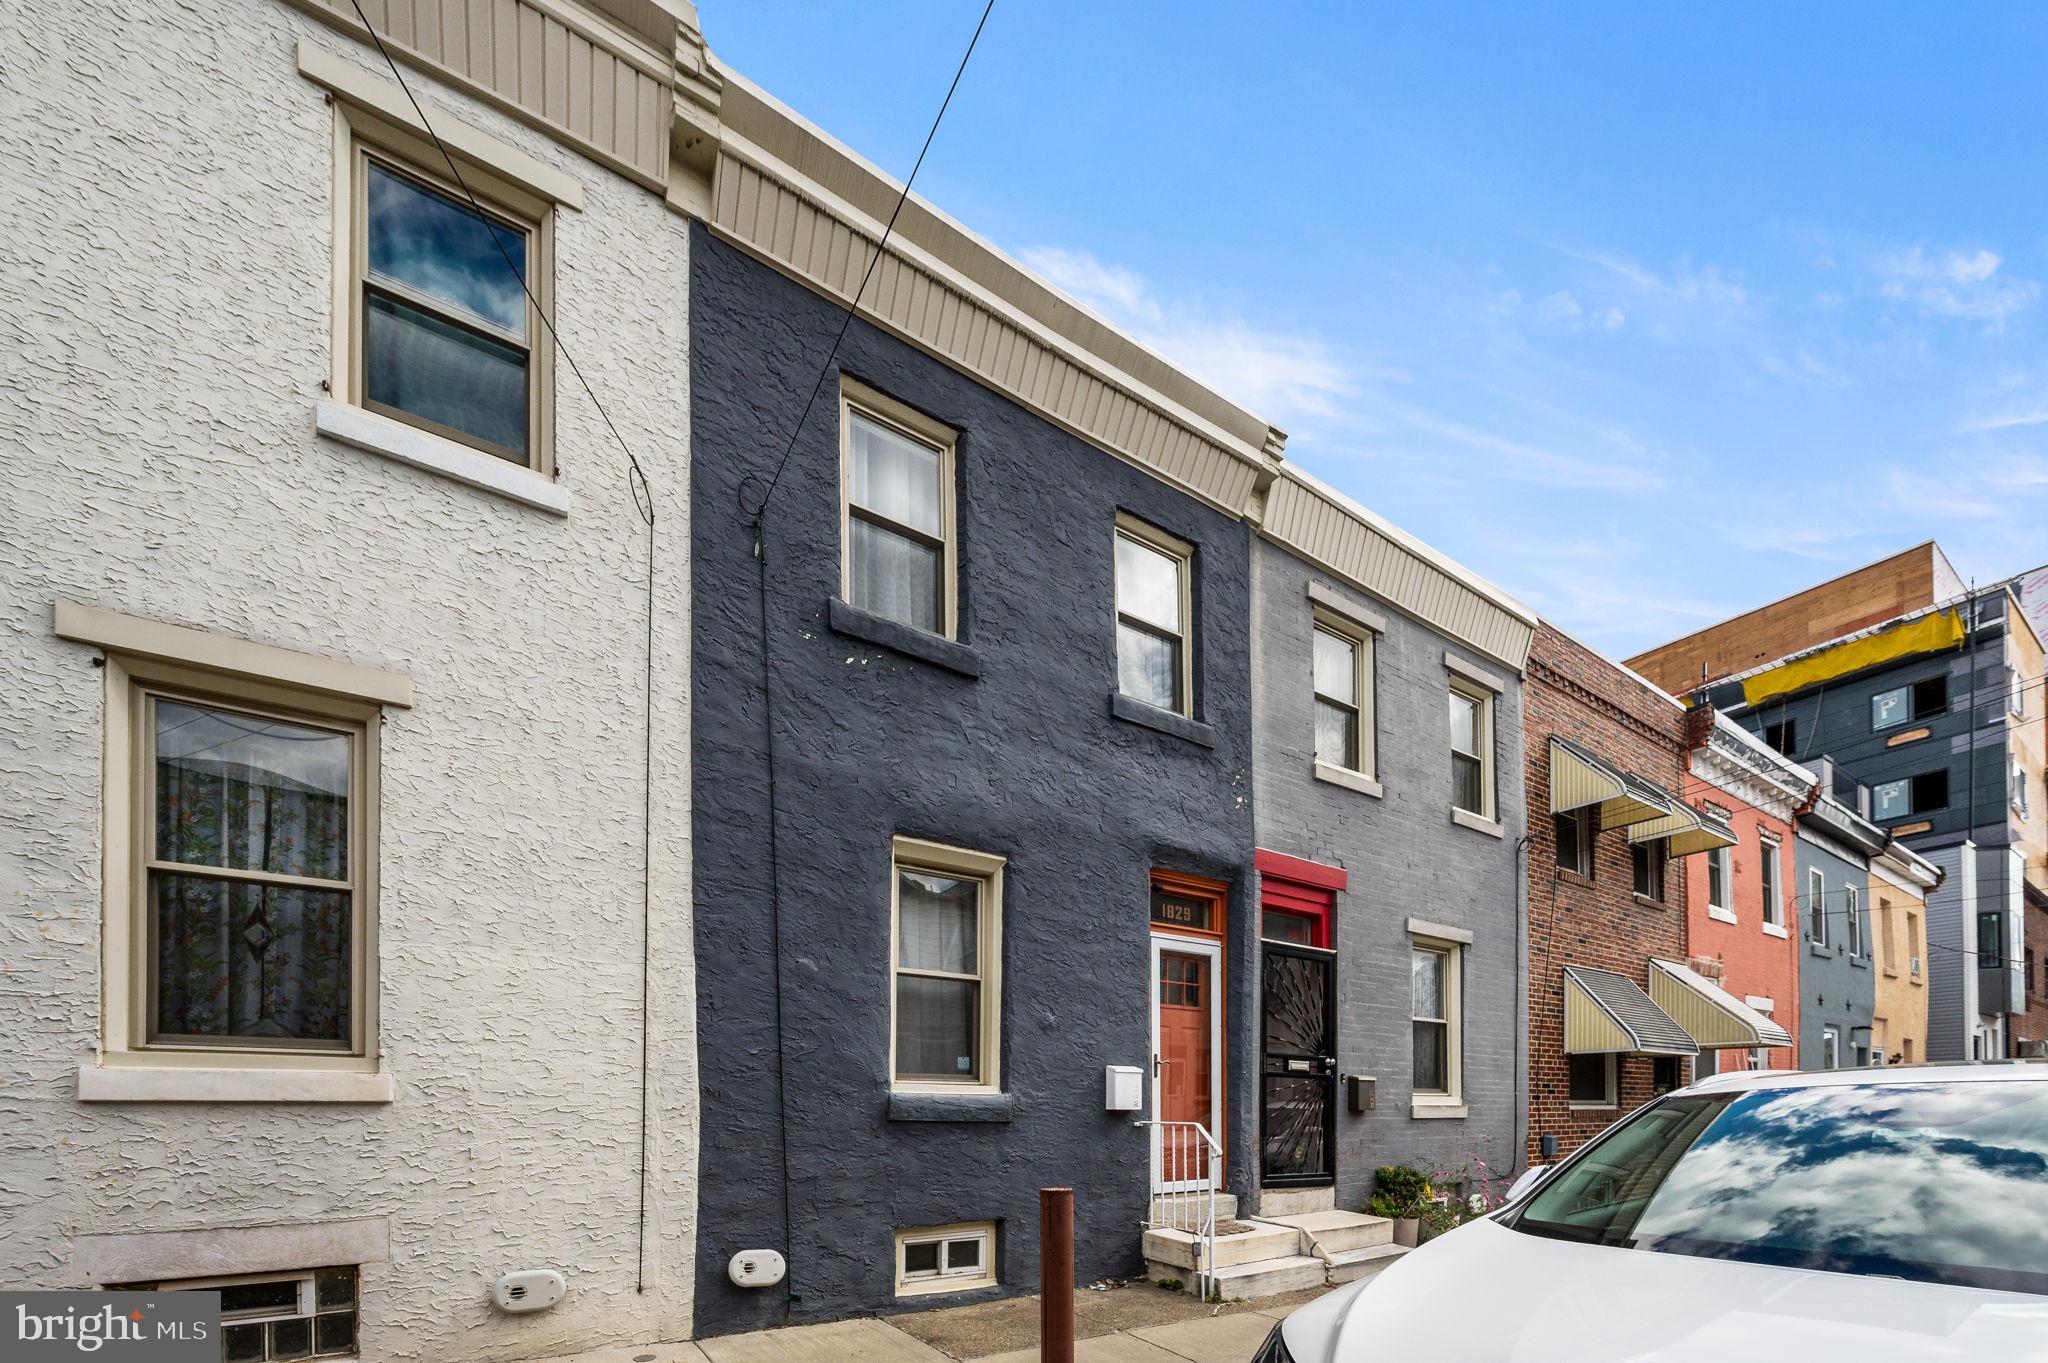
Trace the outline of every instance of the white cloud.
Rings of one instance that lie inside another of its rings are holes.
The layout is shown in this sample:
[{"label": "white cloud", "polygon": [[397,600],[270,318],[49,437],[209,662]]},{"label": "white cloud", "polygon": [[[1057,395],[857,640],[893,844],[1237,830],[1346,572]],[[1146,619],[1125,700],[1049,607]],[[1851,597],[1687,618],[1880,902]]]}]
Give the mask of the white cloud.
[{"label": "white cloud", "polygon": [[1789,356],[1771,350],[1760,356],[1759,363],[1765,371],[1779,378],[1837,388],[1852,386],[1853,380],[1839,368],[1821,359],[1808,348],[1800,347]]},{"label": "white cloud", "polygon": [[[1150,349],[1260,416],[1287,426],[1297,417],[1329,418],[1338,415],[1342,401],[1356,394],[1361,373],[1340,360],[1318,336],[1264,330],[1240,321],[1208,315],[1198,306],[1160,298],[1143,276],[1127,268],[1104,264],[1088,252],[1055,247],[1032,247],[1017,252],[1024,266]],[[1395,382],[1405,377],[1397,371],[1380,371],[1374,376]]]},{"label": "white cloud", "polygon": [[1536,315],[1539,321],[1552,323],[1575,322],[1583,315],[1582,306],[1569,291],[1559,291],[1546,296],[1536,305]]},{"label": "white cloud", "polygon": [[1744,287],[1725,276],[1718,266],[1697,266],[1690,256],[1681,256],[1668,273],[1659,273],[1627,258],[1600,253],[1565,250],[1564,254],[1608,270],[1645,298],[1686,305],[1697,305],[1725,312],[1741,311],[1750,303],[1750,295]]},{"label": "white cloud", "polygon": [[1880,255],[1873,267],[1880,281],[1880,295],[1916,306],[1923,314],[1983,320],[1996,329],[2010,317],[2033,306],[2040,296],[2039,283],[2002,273],[2003,259],[1991,250],[1931,252],[1919,244],[1908,249]]},{"label": "white cloud", "polygon": [[1406,426],[1411,431],[1486,457],[1486,472],[1501,479],[1556,487],[1627,492],[1654,492],[1668,485],[1654,452],[1619,430],[1598,431],[1582,450],[1560,451],[1484,431],[1401,402],[1384,399],[1377,404],[1390,420]]},{"label": "white cloud", "polygon": [[1601,317],[1601,323],[1608,330],[1613,331],[1622,329],[1626,324],[1627,318],[1625,312],[1618,305],[1605,310]]}]

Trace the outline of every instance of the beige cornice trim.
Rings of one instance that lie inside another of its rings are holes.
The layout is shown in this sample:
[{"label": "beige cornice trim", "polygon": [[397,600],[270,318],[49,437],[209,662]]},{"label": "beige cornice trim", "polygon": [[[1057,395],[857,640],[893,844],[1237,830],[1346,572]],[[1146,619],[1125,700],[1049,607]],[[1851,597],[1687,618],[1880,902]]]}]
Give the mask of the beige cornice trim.
[{"label": "beige cornice trim", "polygon": [[99,608],[60,598],[53,605],[53,632],[61,638],[102,648],[112,653],[186,664],[233,675],[278,683],[399,708],[413,706],[412,680],[403,674]]}]

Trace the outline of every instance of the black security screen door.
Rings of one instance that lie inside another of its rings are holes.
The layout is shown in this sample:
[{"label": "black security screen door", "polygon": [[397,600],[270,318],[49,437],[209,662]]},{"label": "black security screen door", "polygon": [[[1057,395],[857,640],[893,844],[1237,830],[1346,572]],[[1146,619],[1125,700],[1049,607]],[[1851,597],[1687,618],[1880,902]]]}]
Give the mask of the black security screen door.
[{"label": "black security screen door", "polygon": [[1328,952],[1283,946],[1270,941],[1263,942],[1260,1101],[1262,1186],[1324,1186],[1333,1183],[1335,1059],[1334,956]]}]

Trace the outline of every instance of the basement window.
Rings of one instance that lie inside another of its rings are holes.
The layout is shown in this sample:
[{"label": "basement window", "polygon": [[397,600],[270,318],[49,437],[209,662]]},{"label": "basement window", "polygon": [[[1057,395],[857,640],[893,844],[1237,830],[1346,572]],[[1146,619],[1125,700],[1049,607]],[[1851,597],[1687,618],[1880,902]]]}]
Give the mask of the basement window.
[{"label": "basement window", "polygon": [[902,1229],[896,1232],[897,1296],[907,1296],[971,1290],[997,1285],[993,1263],[994,1223],[986,1222],[927,1228]]},{"label": "basement window", "polygon": [[275,1273],[123,1284],[113,1290],[173,1292],[219,1292],[221,1299],[221,1357],[224,1363],[269,1363],[273,1360],[356,1357],[358,1350],[359,1296],[358,1269],[352,1265]]},{"label": "basement window", "polygon": [[1567,1056],[1568,1076],[1568,1107],[1573,1108],[1614,1108],[1617,1104],[1617,1063],[1614,1054],[1575,1054]]}]

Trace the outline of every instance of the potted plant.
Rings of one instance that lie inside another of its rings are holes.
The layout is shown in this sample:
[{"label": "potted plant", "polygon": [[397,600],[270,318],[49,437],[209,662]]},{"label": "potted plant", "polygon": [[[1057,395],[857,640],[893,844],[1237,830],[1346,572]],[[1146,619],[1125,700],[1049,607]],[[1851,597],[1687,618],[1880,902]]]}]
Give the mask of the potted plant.
[{"label": "potted plant", "polygon": [[1370,1214],[1389,1217],[1394,1222],[1394,1243],[1411,1248],[1419,1243],[1422,1217],[1429,1198],[1428,1178],[1419,1170],[1406,1166],[1380,1166],[1375,1172],[1376,1191],[1368,1205]]}]

